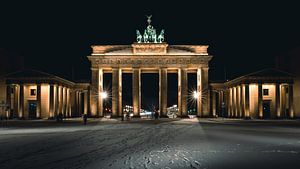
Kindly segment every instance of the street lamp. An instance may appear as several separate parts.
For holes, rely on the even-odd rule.
[[[200,93],[196,91],[193,92],[193,97],[194,99],[198,99]]]
[[[103,91],[105,92],[101,92],[100,94],[102,99],[106,99],[108,96],[107,92]]]

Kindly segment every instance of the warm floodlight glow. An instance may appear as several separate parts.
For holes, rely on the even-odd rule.
[[[107,92],[103,91],[105,92],[101,92],[101,94],[100,94],[102,99],[106,99],[108,96]]]
[[[195,91],[193,93],[193,97],[194,99],[198,99],[199,95],[199,92]]]

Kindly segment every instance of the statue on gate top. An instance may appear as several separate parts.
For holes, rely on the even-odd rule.
[[[156,34],[156,30],[151,24],[151,19],[152,15],[148,16],[146,16],[147,18],[148,25],[146,29],[145,28],[144,33],[142,36],[139,30],[136,30],[136,39],[138,43],[162,43],[164,40],[164,30],[161,30],[160,34],[158,35]]]

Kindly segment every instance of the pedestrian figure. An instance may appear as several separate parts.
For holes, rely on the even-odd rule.
[[[87,123],[87,114],[83,114],[83,120],[85,126]]]
[[[63,119],[63,114],[61,113],[59,113],[59,121],[61,121],[62,123]]]
[[[126,114],[126,118],[129,122],[130,118],[130,112],[127,112]]]
[[[55,116],[56,122],[59,122],[59,116],[57,115]]]
[[[221,116],[224,117],[225,116],[225,112],[226,106],[224,102],[222,102],[221,107]]]
[[[124,118],[125,115],[123,111],[122,113],[121,120],[124,121],[125,116]]]

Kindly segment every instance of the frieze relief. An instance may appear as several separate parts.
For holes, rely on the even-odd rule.
[[[185,59],[160,59],[151,58],[147,59],[95,59],[95,61],[94,63],[99,65],[103,64],[108,65],[144,65],[167,64],[204,64],[208,62],[207,59],[198,59],[192,58],[194,59],[189,58]]]

